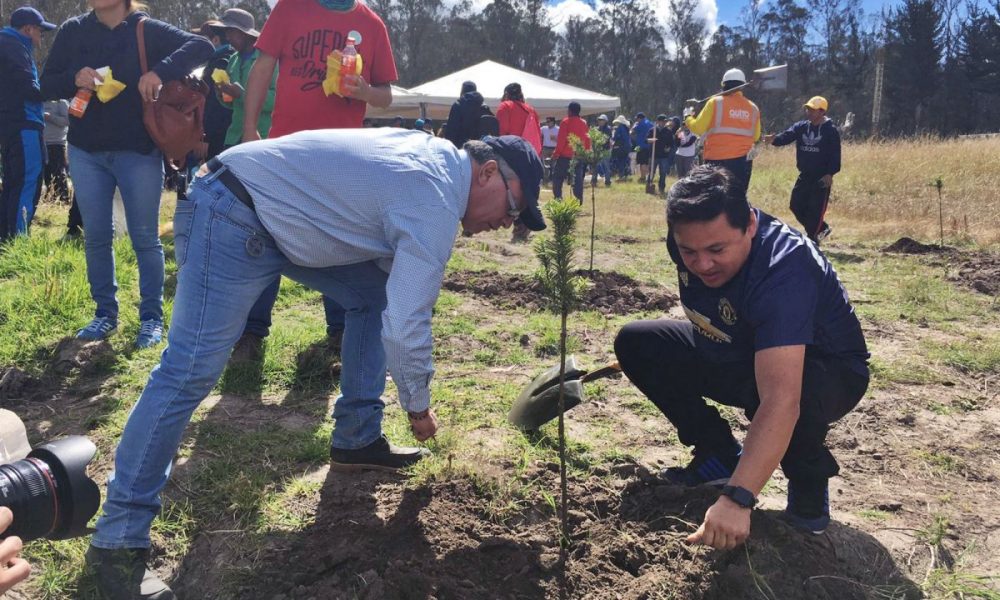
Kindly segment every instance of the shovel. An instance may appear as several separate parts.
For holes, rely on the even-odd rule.
[[[748,82],[725,91],[716,93],[703,99],[688,99],[685,103],[694,104],[701,104],[717,96],[724,96],[749,87],[754,87],[763,91],[774,90],[783,91],[787,89],[787,64],[758,69],[753,72],[754,78]]]
[[[512,406],[507,419],[513,425],[524,431],[534,431],[559,415],[559,378],[560,366],[556,365],[540,374],[524,389]],[[568,410],[583,402],[584,396],[582,384],[622,372],[618,361],[594,371],[587,371],[580,369],[575,356],[571,355],[566,360],[564,397],[565,409]]]

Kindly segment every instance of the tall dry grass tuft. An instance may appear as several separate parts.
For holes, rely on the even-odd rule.
[[[892,240],[905,235],[926,242],[936,242],[938,238],[938,198],[934,182],[939,176],[943,181],[945,243],[951,244],[972,242],[992,246],[1000,243],[1000,138],[967,139],[945,139],[926,137],[919,139],[844,143],[842,171],[835,178],[829,215],[839,239]],[[751,194],[756,203],[795,222],[787,209],[788,195],[796,175],[794,147],[776,148],[768,147],[755,162]]]
[[[872,142],[844,142],[842,171],[835,178],[828,218],[834,228],[834,241],[876,244],[889,243],[905,235],[927,243],[937,243],[939,238],[938,199],[934,181],[940,176],[943,181],[943,205],[945,244],[972,244],[1000,247],[1000,138],[968,139],[927,138]],[[641,184],[619,184],[598,193],[598,235],[610,232],[643,235],[665,230],[662,200],[643,195]],[[788,208],[790,191],[797,176],[794,146],[778,148],[767,147],[755,162],[750,190],[751,202],[796,227],[797,222]]]

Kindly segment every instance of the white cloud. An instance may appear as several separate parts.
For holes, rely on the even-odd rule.
[[[550,17],[555,31],[561,34],[565,32],[567,21],[574,17],[583,19],[595,17],[604,4],[601,0],[597,0],[592,7],[582,0],[559,0],[550,5],[549,10]],[[706,21],[709,33],[713,33],[717,26],[718,9],[717,0],[700,0],[696,13]],[[665,27],[669,13],[669,0],[651,0],[650,6],[661,27]]]

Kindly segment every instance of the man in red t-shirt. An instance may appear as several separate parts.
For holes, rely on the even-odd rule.
[[[586,150],[591,149],[591,143],[588,124],[580,117],[581,105],[575,101],[568,104],[568,116],[560,123],[556,149],[552,152],[555,163],[553,168],[552,183],[553,194],[556,199],[562,199],[562,184],[568,175],[570,163],[574,154],[574,150],[569,140],[571,135],[581,140]],[[585,162],[579,161],[576,165],[574,173],[572,186],[574,196],[582,203]]]
[[[361,128],[367,103],[383,109],[392,103],[391,85],[398,77],[387,30],[381,18],[365,5],[353,0],[280,0],[265,23],[256,45],[261,54],[251,72],[247,86],[246,122],[254,123],[275,67],[279,67],[275,103],[269,137],[274,138],[298,131],[331,128]],[[362,75],[346,77],[344,93],[349,97],[326,96],[321,85],[326,75],[326,58],[333,50],[344,50],[349,36],[356,39],[356,49],[363,60]],[[244,141],[255,139],[253,125],[243,128],[247,134]]]
[[[255,45],[259,55],[248,77],[245,99],[244,142],[261,139],[255,125],[276,66],[278,73],[269,139],[305,130],[363,127],[367,104],[386,109],[392,102],[391,83],[399,79],[386,27],[381,18],[365,5],[353,0],[282,0],[275,5],[263,28]],[[350,36],[363,63],[362,74],[345,77],[342,91],[346,97],[325,94],[322,84],[326,76],[327,56],[335,50],[343,50]],[[344,309],[330,298],[323,297],[330,349],[340,351],[345,323]],[[264,292],[250,313],[255,322],[270,325],[270,316],[279,288],[280,278]],[[246,332],[234,351],[234,356],[251,358],[259,355],[262,338]]]

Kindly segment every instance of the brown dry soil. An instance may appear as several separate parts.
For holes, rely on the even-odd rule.
[[[626,315],[642,311],[667,311],[679,302],[677,295],[664,290],[644,285],[625,275],[613,272],[604,272],[596,269],[592,274],[584,269],[576,272],[588,282],[581,298],[581,305],[606,315]],[[446,290],[481,297],[503,308],[520,308],[537,309],[544,308],[544,293],[539,283],[533,278],[520,275],[485,271],[471,272],[455,272],[446,276],[443,286]]]
[[[934,244],[925,244],[904,236],[885,248],[882,252],[917,255],[929,255],[942,258],[948,270],[948,279],[952,281],[981,293],[993,296],[1000,295],[1000,255],[982,252],[963,252],[951,247]]]
[[[465,480],[447,481],[410,490],[394,477],[374,474],[347,476],[327,470],[314,525],[305,531],[267,539],[261,551],[265,556],[282,556],[280,561],[265,560],[234,592],[234,597],[282,599],[335,598],[392,599],[551,598],[559,596],[559,550],[553,528],[552,511],[541,496],[526,498],[519,510],[509,512],[499,519],[489,510],[490,492]],[[899,572],[885,549],[866,534],[836,524],[824,537],[807,538],[791,530],[770,511],[757,511],[753,518],[754,537],[745,550],[723,552],[691,547],[683,541],[718,494],[706,489],[687,490],[664,484],[641,465],[619,462],[583,481],[571,481],[569,519],[575,530],[565,583],[569,598],[604,599],[696,598],[746,600],[761,598],[761,590],[751,582],[761,580],[772,598],[863,599],[868,588],[917,597],[913,585]],[[205,536],[185,561],[198,567],[179,579],[184,585],[176,589],[181,597],[200,597],[199,590],[212,589],[215,570],[190,560],[196,555],[210,562],[232,559]],[[559,484],[556,467],[540,466],[521,476],[555,490]]]

